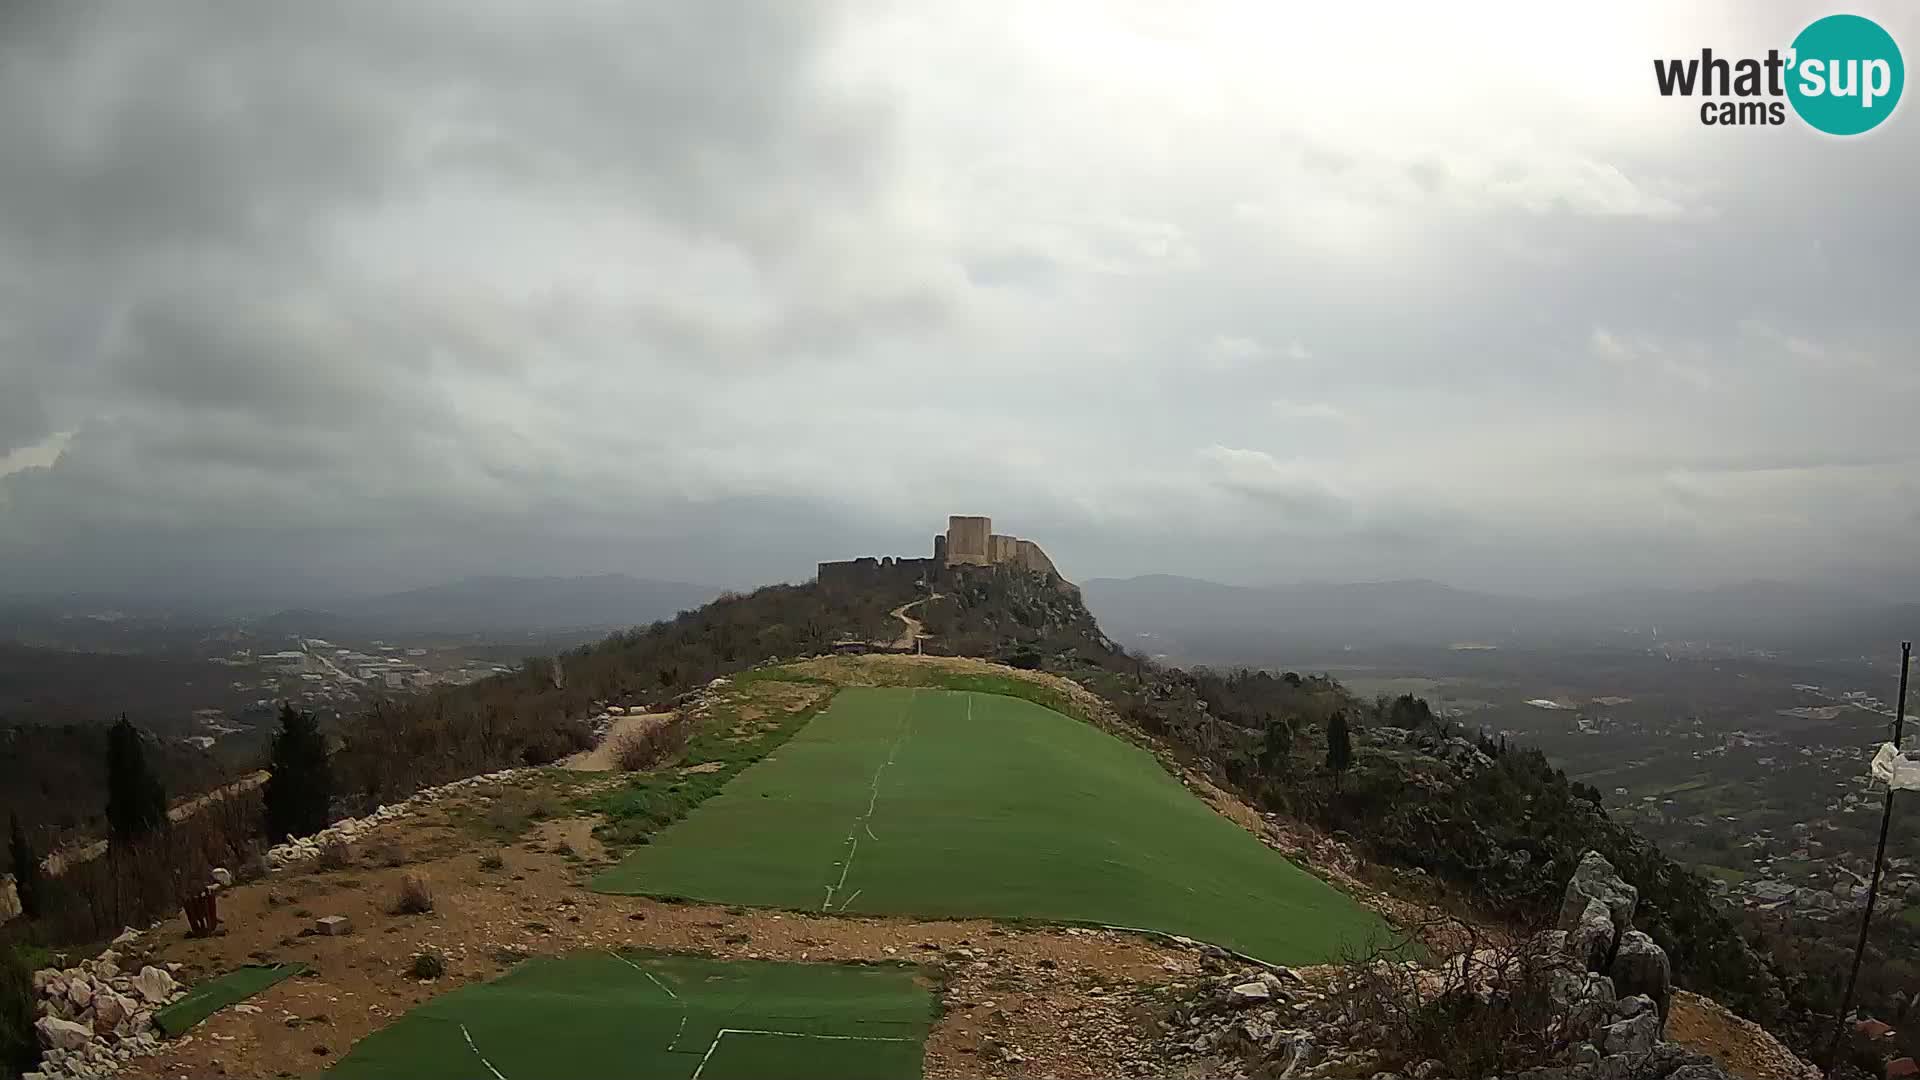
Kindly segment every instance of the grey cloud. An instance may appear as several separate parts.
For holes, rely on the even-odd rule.
[[[1903,189],[1920,165],[1911,106],[1866,140],[1821,140],[1800,129],[1710,133],[1639,85],[1602,87],[1606,108],[1472,55],[1474,35],[1405,59],[1407,84],[1317,95],[1251,45],[1276,28],[1206,4],[1176,23],[1133,18],[1117,52],[1100,20],[1074,22],[1070,52],[1009,32],[1008,8],[726,2],[678,4],[7,5],[0,21],[0,455],[73,432],[57,463],[0,475],[0,589],[151,577],[235,592],[409,585],[452,573],[627,571],[727,584],[804,575],[816,557],[920,549],[946,512],[987,511],[1082,576],[1170,570],[1260,581],[1426,575],[1484,587],[1856,576],[1896,564],[1919,453],[1902,433],[1920,403],[1920,377],[1909,361],[1920,223]],[[1644,71],[1644,46],[1601,19],[1588,69]],[[1328,55],[1373,41],[1372,29],[1331,8],[1315,24]],[[1421,110],[1451,93],[1477,102],[1437,122]],[[1920,39],[1920,20],[1877,10],[1899,39]]]

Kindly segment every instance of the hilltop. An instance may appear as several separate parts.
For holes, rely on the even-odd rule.
[[[575,940],[548,917],[557,908],[608,934],[607,907],[630,920],[663,927],[673,902],[592,900],[564,891],[536,895],[474,874],[472,836],[558,854],[582,885],[617,852],[650,841],[809,721],[838,685],[902,685],[902,673],[983,661],[846,656],[791,666],[797,657],[906,648],[999,661],[990,677],[1046,687],[1040,704],[1138,745],[1215,810],[1441,955],[1478,935],[1506,936],[1553,920],[1567,882],[1589,851],[1607,859],[1638,892],[1635,922],[1670,956],[1675,982],[1769,1025],[1789,1018],[1789,996],[1769,958],[1753,949],[1701,880],[1602,811],[1596,793],[1571,783],[1538,753],[1472,738],[1411,697],[1362,700],[1328,677],[1292,673],[1185,671],[1117,648],[1059,572],[1015,563],[929,567],[724,596],[705,606],[469,685],[386,699],[333,732],[339,809],[370,820],[350,841],[364,853],[302,886],[307,896],[332,898],[364,887],[352,860],[395,869],[421,860],[460,882],[459,911],[502,889],[532,934],[512,930],[512,915],[480,923],[486,938],[424,942],[458,957],[462,981],[486,977],[485,955],[501,950],[549,951]],[[689,746],[627,778],[568,773],[547,766],[591,747],[617,714],[667,714],[688,725]],[[400,826],[386,810],[432,788],[480,774],[505,776],[427,806],[442,824],[387,847],[381,838]],[[276,886],[236,910],[289,933],[305,910]],[[1348,768],[1328,768],[1328,745],[1335,720],[1353,732]],[[1204,960],[1164,953],[1131,954],[1172,974]],[[715,927],[753,920],[742,945],[781,920],[726,911]],[[106,910],[98,933],[147,917],[136,910]],[[902,923],[937,941],[953,938],[952,924]],[[229,961],[231,949],[196,952],[201,972]],[[1007,961],[1049,986],[1041,972],[1013,950]],[[530,881],[550,870],[516,867],[510,881]],[[1075,935],[1035,930],[1034,942],[1065,942]],[[788,687],[765,704],[738,695]],[[736,739],[756,731],[739,750],[701,739]],[[293,924],[271,914],[283,904],[296,911]]]

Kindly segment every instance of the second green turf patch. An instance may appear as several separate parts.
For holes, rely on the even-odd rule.
[[[989,694],[913,689],[851,688],[786,744],[593,883],[600,892],[659,895],[840,913],[999,917],[1106,924],[1184,934],[1284,964],[1324,961],[1385,931],[1379,917],[1284,859],[1191,795],[1143,750],[1029,701]]]
[[[529,960],[495,982],[471,985],[436,998],[355,1045],[328,1075],[353,1080],[518,1080],[535,1077],[737,1080],[753,1077],[894,1079],[920,1077],[924,1042],[934,1014],[931,993],[916,969],[896,965],[876,966],[717,961],[698,957],[638,953],[586,952]]]

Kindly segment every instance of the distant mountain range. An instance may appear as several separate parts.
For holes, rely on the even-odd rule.
[[[230,629],[311,636],[437,634],[523,636],[568,631],[611,630],[643,625],[707,603],[724,591],[718,587],[609,574],[583,577],[472,577],[418,589],[335,600],[261,615],[160,608],[95,596],[49,596],[0,600],[0,639],[48,647],[100,651],[150,651]]]
[[[473,577],[418,589],[347,600],[317,610],[282,611],[256,623],[267,628],[282,624],[296,630],[332,622],[392,633],[439,633],[536,632],[584,629],[614,629],[643,625],[707,603],[724,591],[716,587],[609,574],[583,577]]]
[[[1626,590],[1550,600],[1514,597],[1462,589],[1427,580],[1249,587],[1164,574],[1122,579],[1094,579],[1081,583],[1087,604],[1115,640],[1134,648],[1202,658],[1240,656],[1266,648],[1337,650],[1350,646],[1565,645],[1694,641],[1828,657],[1883,653],[1920,628],[1920,604],[1884,604],[1838,590],[1762,581],[1698,590]]]

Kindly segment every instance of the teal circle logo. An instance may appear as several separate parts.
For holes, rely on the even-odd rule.
[[[1810,126],[1829,135],[1856,135],[1875,128],[1894,111],[1904,87],[1904,66],[1899,48],[1891,36],[1873,20],[1850,14],[1837,14],[1819,19],[1802,30],[1792,43],[1793,55],[1787,92],[1794,111]]]

